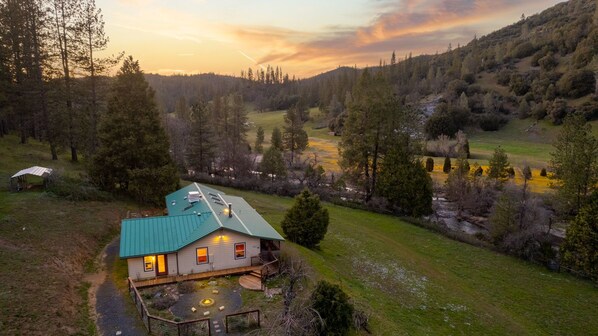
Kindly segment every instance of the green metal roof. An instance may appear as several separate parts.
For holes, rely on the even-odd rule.
[[[222,192],[196,183],[193,183],[183,188],[170,194],[165,197],[169,215],[158,217],[127,219],[122,221],[121,228],[120,258],[128,258],[146,255],[175,252],[221,228],[260,238],[272,240],[285,240],[282,236],[251,207],[243,198],[226,195]],[[188,198],[189,192],[199,192],[201,196],[199,202],[189,203]],[[232,206],[232,218],[227,213],[229,202]]]

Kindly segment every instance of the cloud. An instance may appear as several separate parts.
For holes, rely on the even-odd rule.
[[[273,47],[262,57],[258,59],[258,63],[294,62],[307,63],[312,62],[328,64],[333,66],[368,62],[373,63],[378,61],[377,57],[386,57],[393,49],[404,52],[411,51],[415,54],[436,52],[439,48],[443,50],[449,42],[468,41],[483,28],[485,21],[502,13],[517,8],[521,3],[513,0],[407,0],[405,1],[383,1],[377,5],[386,11],[380,13],[367,25],[359,27],[349,27],[329,26],[326,31],[317,33],[290,31],[276,27],[254,27],[250,29],[239,28],[235,31],[239,37],[258,43],[270,43]]]

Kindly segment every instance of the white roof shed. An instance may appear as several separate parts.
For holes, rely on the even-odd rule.
[[[53,170],[50,168],[41,167],[37,166],[34,166],[29,168],[21,170],[17,173],[12,176],[11,179],[26,175],[32,175],[36,176],[45,177],[49,176],[52,172]]]

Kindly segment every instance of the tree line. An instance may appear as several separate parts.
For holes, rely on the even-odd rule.
[[[72,161],[78,161],[80,153],[93,154],[98,146],[98,131],[99,117],[105,108],[106,72],[118,61],[119,57],[101,58],[96,55],[107,47],[108,39],[104,31],[104,23],[101,11],[92,0],[1,0],[0,5],[0,137],[12,130],[19,133],[21,143],[25,143],[29,137],[50,143],[52,159],[58,159],[58,148],[68,148]]]

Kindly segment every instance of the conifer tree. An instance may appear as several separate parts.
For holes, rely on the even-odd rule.
[[[555,150],[551,155],[552,157],[550,165],[554,173],[554,177],[557,181],[556,185],[558,194],[568,209],[564,210],[579,210],[583,204],[587,196],[591,194],[593,190],[598,190],[598,140],[592,133],[590,124],[586,122],[582,114],[574,114],[566,118],[561,131],[554,146]]]
[[[491,178],[502,180],[509,178],[508,166],[509,167],[508,157],[505,151],[500,146],[495,149],[494,153],[489,161],[489,167],[488,176]]]
[[[259,167],[263,178],[270,177],[273,182],[275,178],[282,178],[286,176],[286,168],[282,152],[272,145],[264,154],[261,162]]]
[[[186,159],[189,166],[198,172],[202,172],[209,173],[212,168],[212,164],[215,159],[216,142],[214,138],[213,128],[209,120],[209,113],[206,106],[201,102],[193,105],[189,114],[189,118],[191,122],[190,142],[187,144],[186,153]]]
[[[137,61],[130,56],[124,60],[111,88],[111,96],[108,103],[108,110],[99,130],[100,145],[91,165],[90,170],[90,176],[95,183],[102,188],[109,191],[122,191],[130,194],[139,201],[161,205],[166,194],[175,190],[178,185],[178,178],[175,167],[169,154],[169,143],[161,124],[158,110],[154,100],[154,93],[146,81]]]
[[[575,270],[581,272],[594,280],[598,280],[598,193],[595,192],[581,209],[567,229],[566,239],[561,248],[564,263]]]
[[[304,124],[302,117],[302,113],[300,104],[296,104],[288,110],[284,118],[285,122],[284,130],[282,136],[283,148],[291,154],[291,164],[292,164],[296,155],[300,155],[303,150],[308,146],[308,137],[306,132],[303,128]]]
[[[272,132],[271,139],[271,146],[276,148],[280,151],[284,150],[283,149],[282,135],[279,128],[277,127],[275,127]]]
[[[254,147],[255,152],[260,154],[263,153],[263,145],[265,136],[264,134],[264,130],[262,126],[259,126],[257,130],[255,146]]]
[[[295,197],[295,203],[286,213],[281,225],[283,231],[289,240],[301,245],[308,247],[313,247],[319,244],[326,234],[329,222],[329,217],[328,210],[322,207],[320,200],[318,195],[312,193],[306,189]]]
[[[451,172],[451,160],[448,156],[446,157],[445,158],[443,168],[443,172],[447,174]]]

